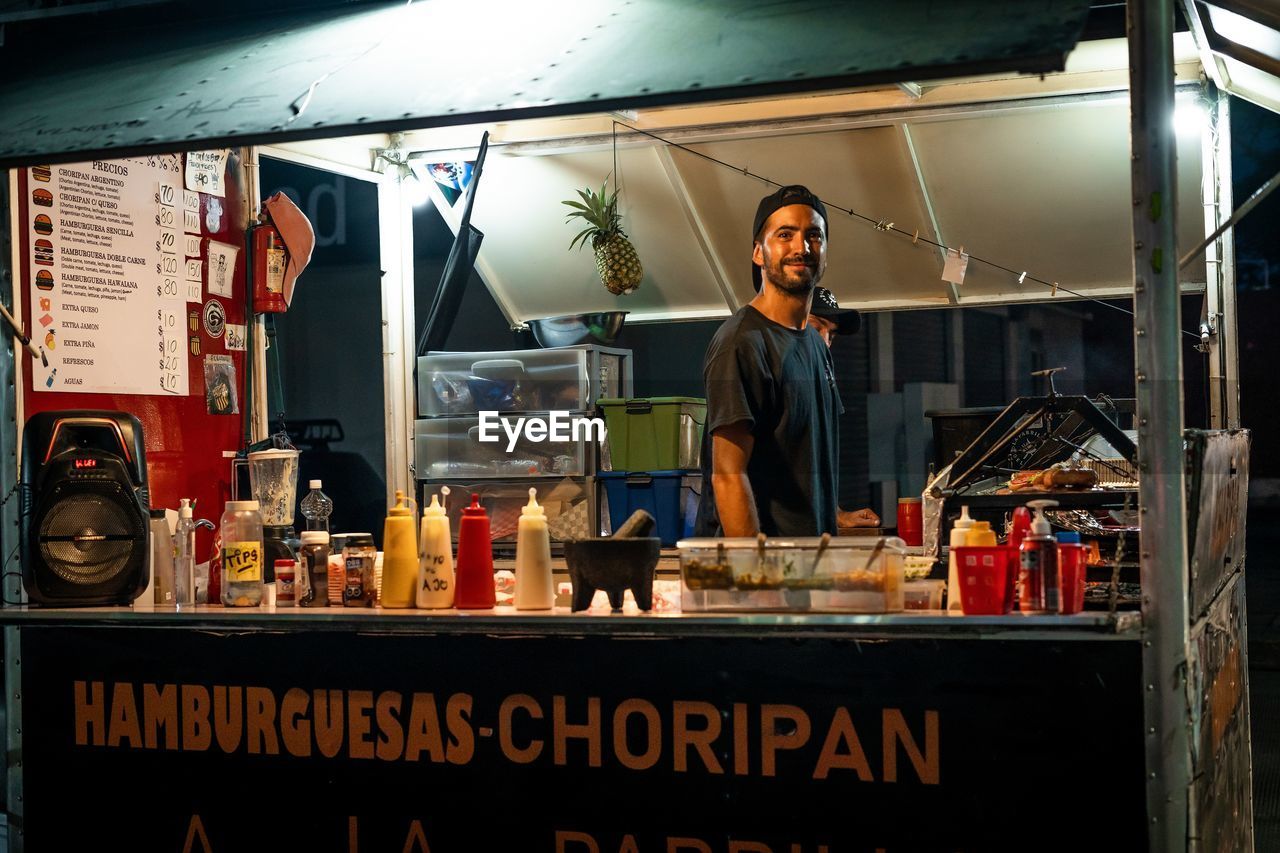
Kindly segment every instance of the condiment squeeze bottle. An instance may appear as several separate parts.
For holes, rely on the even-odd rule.
[[[529,503],[523,509],[518,523],[514,602],[516,610],[550,610],[554,603],[549,531],[544,508],[536,501],[536,488],[529,488]]]
[[[459,609],[490,609],[496,606],[496,596],[489,519],[484,509],[479,503],[479,494],[473,494],[471,504],[465,508],[460,523],[457,559],[455,607]]]
[[[418,571],[418,549],[416,523],[413,515],[412,498],[405,496],[402,490],[396,490],[394,506],[390,508],[384,524],[384,548],[382,594],[381,603],[384,608],[410,608],[415,606],[415,595]]]
[[[446,609],[454,606],[455,584],[450,524],[445,508],[440,504],[438,495],[432,494],[430,505],[423,510],[420,528],[420,556],[417,585],[416,604],[419,609]]]

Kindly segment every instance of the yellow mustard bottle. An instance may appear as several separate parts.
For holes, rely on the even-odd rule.
[[[514,603],[516,610],[551,610],[554,603],[549,531],[544,508],[536,501],[536,489],[529,488],[529,503],[523,509],[518,522],[516,560]]]
[[[416,604],[419,609],[448,609],[454,606],[454,570],[450,522],[445,507],[440,504],[438,495],[432,494],[430,505],[422,512],[420,539],[420,558],[417,580]]]
[[[996,535],[988,521],[975,521],[966,533],[965,545],[969,547],[993,547],[997,545]]]
[[[384,526],[383,544],[384,548],[381,603],[384,608],[410,608],[415,605],[418,559],[417,533],[411,500],[400,490],[396,490],[395,506],[390,508]]]

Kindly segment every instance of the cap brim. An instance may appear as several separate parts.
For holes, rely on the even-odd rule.
[[[840,309],[836,310],[811,308],[811,313],[830,321],[836,324],[836,334],[843,335],[851,335],[857,333],[861,326],[861,315],[856,309]]]

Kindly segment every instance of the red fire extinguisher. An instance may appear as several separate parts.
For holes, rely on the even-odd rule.
[[[288,252],[279,232],[265,212],[260,215],[260,223],[253,228],[252,240],[254,285],[253,308],[254,313],[284,313],[288,307],[284,297],[284,283],[285,271],[288,261]]]

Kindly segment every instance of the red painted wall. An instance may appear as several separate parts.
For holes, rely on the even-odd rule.
[[[208,334],[199,320],[200,356],[193,356],[187,346],[189,394],[182,397],[58,392],[36,393],[33,389],[32,357],[17,346],[25,414],[62,409],[102,409],[127,411],[142,422],[152,508],[177,508],[180,497],[197,498],[196,515],[217,522],[231,491],[231,460],[222,453],[240,450],[249,407],[245,394],[246,352],[227,352],[225,334],[217,339]],[[234,156],[228,160],[222,220],[218,231],[208,232],[205,216],[211,196],[201,192],[201,236],[241,247],[234,274],[234,298],[217,297],[225,307],[228,323],[246,323],[244,227],[248,224],[239,219],[246,190]],[[206,407],[203,362],[206,354],[230,354],[235,362],[240,415],[210,415]],[[27,330],[34,328],[29,284],[32,273],[31,245],[33,240],[29,169],[19,171],[17,234],[23,322]],[[198,558],[206,557],[210,537],[202,530]],[[185,317],[204,306],[187,302]],[[118,329],[116,334],[129,335],[143,330]],[[204,284],[201,292],[206,303],[210,296]],[[188,326],[183,340],[193,335]],[[207,244],[201,243],[202,257]]]

